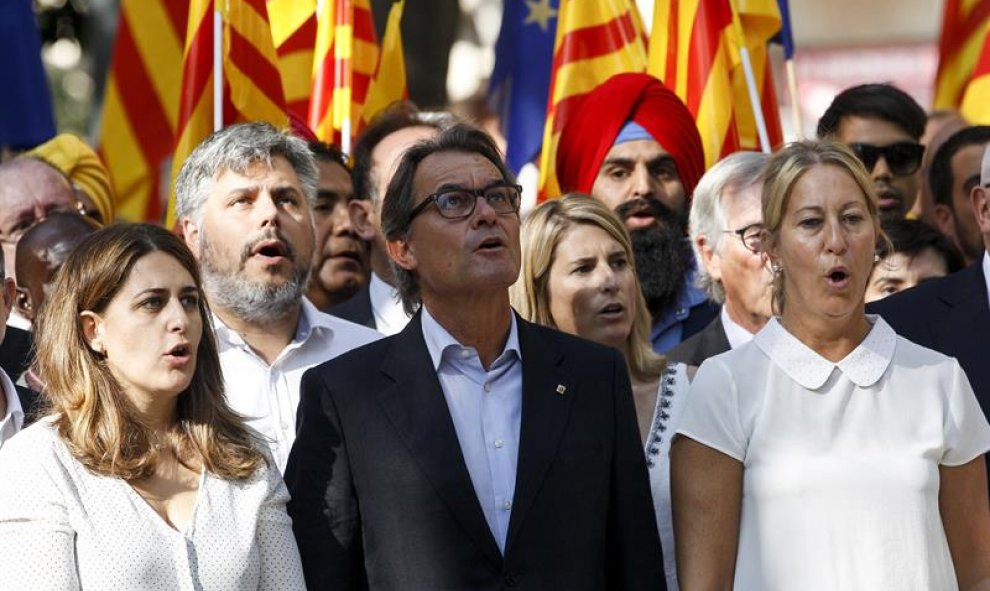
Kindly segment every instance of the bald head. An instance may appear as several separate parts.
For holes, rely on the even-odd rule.
[[[16,278],[15,263],[15,245],[25,231],[41,220],[58,211],[75,211],[77,201],[74,190],[65,175],[60,171],[40,160],[28,157],[20,157],[0,164],[0,239],[3,245],[7,274]]]
[[[93,220],[77,213],[62,212],[51,215],[25,232],[16,246],[17,298],[16,305],[19,313],[29,320],[33,321],[43,301],[55,274],[79,242],[88,235],[99,229],[99,225]]]

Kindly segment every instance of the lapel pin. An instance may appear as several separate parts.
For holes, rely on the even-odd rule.
[[[556,389],[556,393],[561,396],[565,394],[567,388],[563,385],[558,385]]]

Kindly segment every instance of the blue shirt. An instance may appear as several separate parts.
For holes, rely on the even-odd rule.
[[[512,313],[509,335],[504,349],[488,371],[484,369],[476,349],[463,346],[429,314],[427,309],[422,307],[422,327],[425,341],[440,383],[455,429],[461,451],[477,497],[489,527],[500,550],[504,553],[514,494],[518,457],[521,418],[522,368],[516,320]]]
[[[697,271],[693,263],[686,277],[685,284],[680,293],[676,303],[655,321],[651,333],[651,341],[654,351],[658,353],[665,353],[691,335],[684,333],[684,323],[688,318],[695,307],[707,305],[712,308],[711,318],[714,318],[714,310],[718,310],[709,301],[706,293],[697,287],[696,283]]]

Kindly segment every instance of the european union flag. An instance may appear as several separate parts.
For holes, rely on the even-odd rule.
[[[552,66],[557,19],[558,0],[505,0],[501,30],[496,46],[496,60],[489,89],[489,102],[500,116],[502,132],[508,141],[506,159],[510,168],[516,172],[538,154],[542,141]]]
[[[31,0],[3,0],[0,4],[0,54],[4,55],[3,65],[0,65],[0,85],[4,90],[0,94],[0,146],[18,149],[29,148],[46,141],[55,135],[54,119],[51,99],[46,76],[42,65],[39,33],[35,23]]]
[[[781,30],[770,41],[783,45],[785,59],[789,60],[793,59],[795,51],[791,23],[788,0],[777,0],[779,10],[781,17]]]

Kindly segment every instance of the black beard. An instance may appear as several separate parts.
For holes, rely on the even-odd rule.
[[[638,278],[648,309],[655,322],[675,305],[684,287],[693,259],[693,253],[686,235],[686,219],[657,200],[651,199],[625,203],[616,208],[616,212],[624,221],[631,212],[648,208],[658,222],[650,226],[630,231],[630,235]]]

